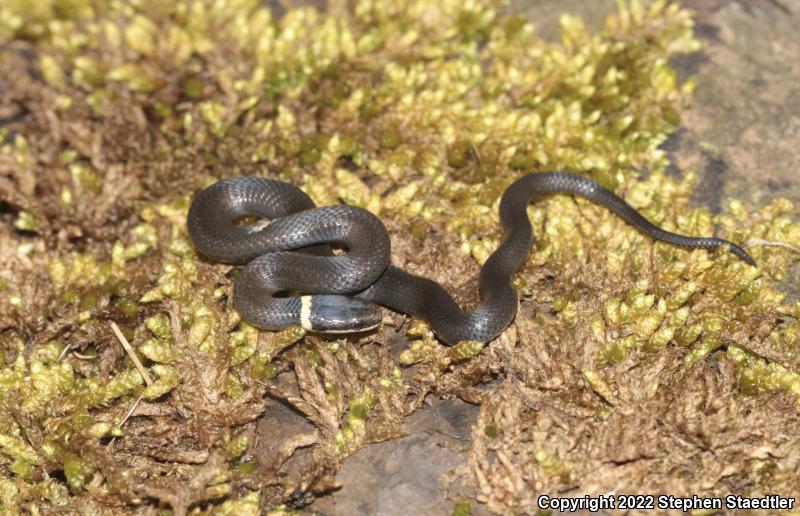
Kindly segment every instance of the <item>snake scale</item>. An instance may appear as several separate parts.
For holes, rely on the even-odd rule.
[[[376,327],[382,319],[378,304],[426,320],[440,340],[451,345],[464,340],[490,341],[501,333],[515,317],[519,298],[511,280],[525,261],[534,240],[526,209],[533,199],[552,194],[572,194],[600,204],[649,237],[681,247],[711,249],[728,246],[732,252],[751,266],[756,263],[744,249],[727,240],[709,237],[691,237],[669,232],[649,222],[624,200],[590,179],[564,172],[544,172],[525,175],[509,186],[502,196],[499,211],[503,240],[479,272],[480,305],[471,312],[464,312],[441,285],[429,279],[408,273],[390,264],[391,240],[382,222],[370,212],[356,206],[340,205],[317,208],[304,192],[290,184],[259,177],[235,177],[219,181],[198,193],[191,204],[187,222],[190,236],[199,252],[215,261],[245,265],[236,280],[233,292],[234,307],[246,321],[265,329],[279,329],[295,325],[314,331],[338,333],[362,331]],[[270,223],[237,224],[247,215],[268,218]],[[331,245],[345,249],[344,254],[334,254]]]

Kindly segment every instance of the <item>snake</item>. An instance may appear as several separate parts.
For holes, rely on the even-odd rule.
[[[442,285],[433,280],[410,273],[391,264],[391,244],[388,232],[378,216],[360,207],[347,204],[317,207],[310,197],[295,185],[259,176],[242,176],[223,179],[196,193],[187,215],[187,228],[192,241],[199,253],[214,261],[242,266],[235,280],[232,295],[234,308],[246,322],[273,331],[295,326],[319,333],[357,333],[374,329],[382,323],[380,305],[426,321],[435,335],[448,346],[464,341],[490,342],[506,329],[517,315],[518,295],[513,283],[514,275],[525,262],[533,242],[533,231],[526,210],[532,200],[555,194],[579,196],[603,206],[652,239],[688,249],[714,249],[725,247],[746,263],[755,267],[755,261],[742,247],[722,238],[686,236],[668,231],[652,223],[621,198],[592,179],[566,172],[533,172],[518,178],[504,191],[498,207],[503,239],[481,268],[478,280],[480,304],[472,311],[464,311]]]

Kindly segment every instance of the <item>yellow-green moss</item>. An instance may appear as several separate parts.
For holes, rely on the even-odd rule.
[[[562,482],[569,482],[570,467],[569,464],[561,460],[544,450],[538,450],[534,452],[534,458],[545,473],[549,476],[555,476],[560,477]]]
[[[224,501],[215,512],[221,516],[256,516],[260,514],[259,505],[260,507],[260,496],[258,492],[251,491],[242,496]],[[272,512],[267,514],[273,514]]]
[[[0,128],[2,163],[46,181],[44,205],[13,198],[21,240],[10,248],[38,270],[37,293],[59,309],[19,333],[27,338],[46,323],[63,324],[64,336],[38,339],[28,351],[21,335],[1,344],[0,400],[18,403],[45,437],[40,443],[26,441],[21,425],[4,411],[0,416],[0,451],[11,460],[0,471],[0,502],[11,507],[24,495],[59,507],[91,483],[101,492],[117,490],[91,458],[81,458],[75,443],[125,435],[122,418],[135,398],[170,404],[183,417],[205,417],[211,405],[223,413],[206,432],[240,436],[227,443],[227,458],[240,458],[248,444],[234,415],[245,406],[250,423],[259,413],[246,403],[282,370],[310,370],[302,400],[292,399],[313,414],[325,448],[339,460],[392,426],[409,406],[401,366],[417,368],[419,393],[465,381],[457,375],[492,350],[472,341],[444,349],[423,322],[406,326],[411,345],[395,360],[372,350],[349,352],[350,340],[292,352],[293,345],[312,342],[301,328],[265,333],[241,321],[229,298],[234,273],[199,258],[186,235],[185,221],[191,192],[224,175],[259,174],[296,182],[320,205],[346,201],[379,214],[397,235],[411,235],[416,246],[432,230],[457,236],[446,255],[483,264],[502,239],[496,212],[499,196],[514,179],[533,170],[560,169],[584,174],[619,192],[648,219],[669,230],[694,235],[720,234],[738,243],[762,239],[800,247],[800,225],[790,219],[795,207],[780,198],[751,213],[739,201],[728,201],[721,216],[687,206],[697,179],[691,172],[679,179],[666,175],[667,156],[660,146],[675,129],[694,84],[680,82],[668,59],[698,49],[689,13],[676,4],[623,2],[598,35],[591,35],[577,17],[561,16],[561,42],[546,42],[520,17],[503,15],[499,0],[357,1],[347,17],[293,8],[279,21],[257,0],[106,1],[8,0],[0,8],[0,45],[22,39],[36,52],[37,82],[49,107],[37,120],[56,119],[60,127],[87,124],[83,133],[50,149],[55,132],[22,125],[12,139]],[[603,209],[564,195],[539,201],[528,210],[538,240],[527,263],[557,277],[553,287],[526,270],[515,279],[522,295],[557,315],[534,319],[550,338],[560,332],[597,347],[581,373],[588,386],[608,403],[618,403],[603,368],[678,345],[688,367],[722,348],[735,364],[742,394],[779,390],[798,395],[796,374],[733,343],[730,336],[756,324],[748,316],[779,314],[788,319],[767,328],[769,356],[795,357],[800,305],[786,305],[775,284],[799,257],[783,247],[751,246],[758,268],[750,268],[728,252],[691,251],[652,242]],[[155,381],[148,387],[127,356],[108,352],[107,319],[127,318],[124,331]],[[36,301],[19,284],[2,280],[1,315],[29,322]],[[231,494],[221,485],[214,509],[224,514],[257,513],[260,501],[257,492]],[[533,458],[547,475],[570,482],[570,465],[538,449]],[[50,246],[46,221],[85,231],[64,235],[86,245]],[[117,192],[114,214],[131,218],[115,233],[117,219],[94,209]],[[41,478],[45,460],[62,466],[67,482]],[[113,148],[95,150],[92,133],[117,134]],[[495,424],[483,426],[485,435],[500,439],[507,429]],[[35,278],[16,269],[9,273],[26,285]],[[525,367],[528,362],[511,360],[502,367]],[[513,349],[520,358],[531,350]]]
[[[739,378],[739,387],[747,394],[754,394],[774,390],[782,390],[800,398],[800,374],[788,370],[779,364],[762,359],[738,346],[730,346],[727,351],[727,355],[736,365]]]

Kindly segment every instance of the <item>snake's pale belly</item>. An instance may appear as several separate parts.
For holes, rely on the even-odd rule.
[[[357,207],[342,205],[317,208],[307,195],[293,185],[258,177],[238,177],[222,180],[198,193],[191,205],[187,221],[190,235],[199,252],[214,260],[234,264],[246,264],[236,280],[233,295],[234,306],[244,319],[260,328],[279,329],[295,325],[314,331],[333,332],[361,331],[378,326],[381,316],[377,304],[426,320],[436,335],[448,345],[465,340],[489,341],[501,333],[515,317],[519,298],[511,280],[526,259],[534,239],[526,209],[532,199],[551,194],[570,194],[584,197],[604,206],[649,237],[682,247],[712,249],[725,246],[750,265],[756,265],[747,251],[724,239],[691,237],[672,233],[655,226],[619,197],[592,180],[560,171],[529,174],[515,181],[504,193],[499,208],[504,240],[481,268],[479,279],[480,305],[471,312],[463,312],[443,287],[430,279],[414,275],[390,265],[390,238],[382,222],[370,212]],[[253,215],[270,219],[270,224],[236,224],[241,217]],[[330,246],[345,248],[345,253],[334,255]],[[299,291],[300,296],[285,295]]]

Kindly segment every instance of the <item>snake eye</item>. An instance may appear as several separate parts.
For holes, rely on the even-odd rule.
[[[380,309],[377,305],[347,296],[335,295],[309,295],[301,297],[302,306],[301,317],[301,324],[306,330],[325,333],[347,333],[365,331],[375,328],[381,323],[382,317]]]

